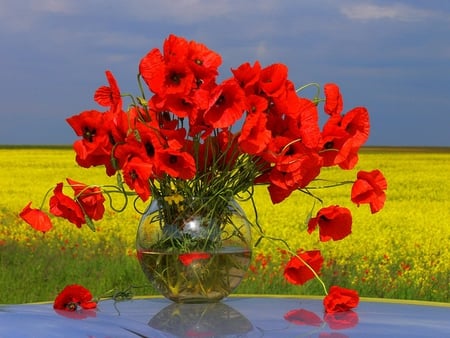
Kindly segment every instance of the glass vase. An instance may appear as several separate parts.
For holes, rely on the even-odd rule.
[[[154,199],[142,217],[137,232],[136,245],[139,261],[143,271],[151,283],[163,296],[177,303],[201,303],[216,302],[228,296],[240,283],[246,274],[251,258],[251,226],[239,204],[233,199],[226,201],[217,198],[210,200],[204,199],[178,202]]]

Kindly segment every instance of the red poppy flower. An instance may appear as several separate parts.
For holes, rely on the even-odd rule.
[[[305,187],[320,174],[320,170],[322,162],[321,158],[317,154],[306,147],[300,142],[294,142],[286,147],[277,159],[274,167],[281,172],[286,173],[293,173],[293,177],[295,182],[294,184],[296,188],[301,188]],[[292,184],[287,184],[292,186]]]
[[[143,201],[147,201],[151,194],[149,180],[152,176],[153,165],[145,160],[138,156],[133,156],[124,164],[122,170],[125,183],[129,186],[129,188],[135,191]]]
[[[81,137],[87,142],[91,143],[96,142],[97,137],[101,136],[104,125],[104,120],[103,122],[104,115],[103,113],[95,110],[90,110],[88,111],[84,111],[77,115],[72,116],[66,119],[66,120],[73,129],[75,131],[76,135]]]
[[[272,184],[270,184],[267,189],[268,189],[271,200],[273,204],[277,204],[282,202],[292,194],[293,190],[285,188],[282,188],[276,185]],[[263,177],[261,177],[257,180],[261,179]]]
[[[163,53],[158,49],[153,49],[145,56],[142,59],[139,66],[139,71],[144,80],[149,87],[151,91],[163,97],[168,94],[174,94],[187,95],[193,89],[196,84],[194,74],[190,68],[188,62],[188,43],[186,39],[171,34],[165,41],[163,47]]]
[[[346,113],[342,118],[341,125],[344,130],[349,134],[352,140],[353,146],[359,147],[363,145],[367,140],[369,135],[370,129],[369,113],[365,107],[356,107]]]
[[[344,169],[353,169],[358,160],[358,152],[360,148],[368,139],[370,127],[368,111],[363,107],[357,107],[346,114],[339,123],[341,128],[345,131],[346,135],[340,148],[335,158],[335,163]]]
[[[79,165],[86,168],[93,166],[105,165],[109,176],[114,175],[115,170],[110,163],[113,144],[111,143],[112,135],[111,125],[105,117],[109,115],[93,110],[91,111],[85,111],[77,115],[72,116],[66,120],[73,129],[77,135],[82,137],[82,139],[75,142],[73,146],[76,153],[76,160]]]
[[[162,94],[164,93],[163,88],[164,79],[165,75],[165,67],[164,58],[160,50],[156,48],[154,48],[145,55],[141,60],[139,66],[139,73],[142,77],[149,88],[153,93]]]
[[[244,90],[246,94],[253,94],[256,92],[256,88],[255,88],[258,83],[260,77],[261,67],[259,61],[256,61],[252,67],[248,62],[241,65],[236,69],[232,69],[232,74],[233,72],[234,77],[238,83]]]
[[[105,210],[104,204],[105,199],[101,191],[98,187],[89,187],[85,184],[75,181],[67,177],[67,182],[70,184],[74,191],[75,197],[79,204],[81,205],[82,209],[90,219],[95,220],[99,220],[103,217]]]
[[[346,208],[338,206],[331,206],[320,209],[315,217],[310,219],[308,223],[308,233],[312,233],[319,225],[319,231],[320,241],[325,242],[331,240],[337,241],[346,237],[351,234],[352,222],[352,216],[350,210]]]
[[[357,313],[351,310],[345,312],[327,313],[324,316],[324,320],[328,325],[330,329],[335,330],[339,330],[351,328],[356,326],[359,322],[359,317]]]
[[[332,115],[326,122],[323,128],[322,135],[322,148],[321,155],[324,161],[324,166],[332,166],[338,164],[336,158],[340,152],[346,141],[348,140],[349,136],[341,126],[340,127],[341,118],[340,116]],[[354,154],[347,154],[347,161],[351,161],[354,160],[352,156]]]
[[[267,110],[269,103],[268,99],[262,96],[258,95],[249,95],[246,97],[247,103],[247,110],[248,114],[249,114],[247,118],[253,114],[260,114],[267,113]]]
[[[130,109],[126,112],[122,110],[119,110],[115,112],[111,111],[112,110],[103,113],[104,125],[104,132],[107,137],[109,142],[107,146],[106,145],[106,150],[111,153],[113,146],[124,143],[127,136],[128,136],[130,129],[135,129],[137,120],[145,116],[143,108],[134,107],[130,107]]]
[[[303,99],[298,96],[294,83],[288,80],[286,80],[283,87],[278,96],[268,96],[267,98],[270,104],[267,112],[272,115],[282,118],[288,117],[297,118],[299,114],[300,110],[301,102]]]
[[[286,65],[282,64],[273,64],[261,70],[259,85],[260,89],[267,95],[272,97],[276,97],[281,95],[286,89],[286,84],[288,73],[288,69]]]
[[[323,302],[325,309],[325,313],[332,313],[343,312],[348,311],[358,306],[359,300],[359,296],[357,291],[336,286],[332,286],[329,291],[328,295],[324,298]]]
[[[118,144],[114,152],[115,159],[117,160],[117,167],[121,169],[134,157],[139,157],[144,162],[149,164],[149,169],[154,167],[155,157],[157,152],[162,149],[161,137],[157,132],[157,128],[148,128],[142,123],[136,123],[136,133],[130,133],[123,144]],[[150,173],[147,175],[143,175],[150,177]]]
[[[163,91],[157,94],[164,96],[174,94],[183,96],[189,94],[193,88],[195,83],[195,78],[193,73],[185,61],[173,61],[165,64],[164,80],[162,89]]]
[[[305,187],[315,178],[319,175],[322,161],[318,155],[305,147],[300,142],[296,142],[284,148],[282,154],[275,158],[275,166],[271,169],[268,177],[270,185],[269,188],[270,196],[273,203],[279,203],[289,196],[292,191]]]
[[[211,255],[209,253],[203,252],[193,252],[191,253],[187,253],[181,254],[179,255],[179,259],[184,266],[186,266],[190,265],[194,261],[202,259],[206,259],[210,258]]]
[[[284,270],[284,276],[286,280],[290,283],[297,285],[302,285],[311,279],[316,278],[314,274],[309,267],[310,267],[318,274],[320,271],[324,260],[319,250],[312,250],[314,251],[299,252],[289,260]]]
[[[109,86],[102,86],[97,89],[94,95],[94,99],[99,105],[107,107],[111,107],[111,110],[115,112],[120,110],[122,107],[122,99],[119,87],[116,80],[111,72],[108,69],[105,73],[109,84]]]
[[[345,116],[342,117],[335,115],[330,116],[329,120],[325,123],[323,131],[323,154],[326,166],[337,165],[344,169],[353,169],[358,160],[358,152],[361,146],[367,141],[370,129],[369,115],[367,109],[363,107],[357,107],[348,112]]]
[[[284,319],[294,324],[299,325],[304,325],[320,327],[321,326],[323,322],[319,316],[312,312],[304,309],[296,309],[288,312],[284,315]]]
[[[26,205],[24,209],[20,212],[19,216],[26,222],[30,225],[35,229],[44,233],[51,230],[52,226],[51,221],[48,215],[44,212],[38,209],[31,208],[31,202]]]
[[[50,213],[58,217],[61,217],[66,219],[70,222],[74,224],[78,227],[81,227],[81,225],[86,223],[86,221],[82,210],[79,204],[71,198],[62,192],[63,186],[63,182],[58,183],[54,190],[54,195],[51,197],[49,202],[50,206]]]
[[[298,107],[296,112],[297,116],[289,117],[287,119],[289,131],[294,135],[301,139],[303,145],[311,149],[316,151],[320,149],[321,135],[319,124],[319,117],[316,105],[310,100],[302,98],[297,98],[298,103]]]
[[[342,112],[343,108],[343,100],[339,88],[336,84],[332,83],[328,83],[324,85],[325,102],[324,109],[324,110],[327,114],[332,115],[338,115]]]
[[[248,115],[242,127],[241,133],[239,137],[239,145],[242,151],[252,155],[257,155],[263,152],[267,147],[271,139],[271,131],[266,128],[267,118],[264,113],[253,113]]]
[[[205,83],[213,81],[218,74],[218,67],[221,65],[222,61],[221,55],[213,51],[203,44],[193,41],[189,41],[189,45],[187,58],[190,60],[189,66],[192,70],[196,79],[196,83],[203,86]]]
[[[351,196],[352,201],[359,206],[361,204],[369,204],[372,213],[376,213],[383,208],[386,198],[385,190],[387,189],[387,181],[381,172],[377,169],[370,172],[363,171],[359,171],[357,175],[357,179],[352,187]]]
[[[233,78],[225,81],[220,85],[215,88],[211,94],[210,106],[203,116],[205,123],[215,128],[225,128],[229,127],[241,118],[246,108],[246,102],[244,92]]]
[[[73,284],[65,287],[57,296],[54,302],[53,307],[54,309],[59,310],[71,311],[71,312],[75,311],[80,307],[83,309],[92,309],[96,308],[97,304],[96,302],[92,300],[92,295],[90,291],[81,285]]]
[[[168,148],[161,151],[157,154],[156,171],[157,175],[161,175],[166,174],[176,178],[186,179],[190,179],[195,176],[196,170],[195,160],[190,153]]]
[[[160,110],[165,111],[170,111],[175,115],[180,118],[196,116],[198,108],[196,103],[191,96],[187,95],[182,95],[177,94],[173,95],[166,95],[162,98],[155,95],[151,100]],[[160,98],[161,102],[156,101]]]
[[[166,62],[169,62],[183,60],[187,60],[188,53],[189,49],[189,42],[183,37],[177,36],[171,33],[165,40],[163,46],[163,52]]]

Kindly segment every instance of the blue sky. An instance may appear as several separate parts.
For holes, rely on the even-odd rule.
[[[91,98],[97,86],[105,85],[104,71],[109,68],[115,75],[123,92],[137,93],[135,79],[140,58],[152,48],[161,46],[166,36],[171,33],[204,43],[223,56],[223,64],[220,70],[223,77],[230,76],[229,69],[247,61],[259,60],[264,66],[278,61],[288,65],[290,77],[297,86],[314,81],[321,83],[332,82],[339,84],[343,93],[345,111],[362,104],[370,110],[372,127],[368,145],[417,146],[450,146],[450,0],[413,1],[347,0],[264,0],[256,1],[234,0],[175,0],[171,1],[131,0],[122,1],[106,0],[87,1],[69,0],[0,0],[0,144],[71,144],[76,138],[65,119],[84,110],[98,108]]]

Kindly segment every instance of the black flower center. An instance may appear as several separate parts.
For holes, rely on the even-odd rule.
[[[72,312],[77,310],[78,306],[78,303],[72,302],[70,302],[66,304],[65,307],[67,310]]]
[[[83,138],[89,142],[93,142],[93,139],[96,134],[96,129],[94,128],[90,128],[87,126],[86,125],[83,129]]]

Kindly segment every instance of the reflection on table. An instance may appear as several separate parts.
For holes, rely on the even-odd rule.
[[[268,296],[252,297],[242,295],[238,297],[231,297],[219,303],[209,304],[175,304],[162,298],[141,298],[120,302],[109,300],[101,301],[96,310],[80,310],[75,312],[55,311],[49,303],[0,306],[0,337],[96,337],[237,337],[332,337],[336,338],[355,337],[443,337],[450,336],[450,304],[422,302],[399,302],[363,299],[356,311],[334,314],[324,314],[321,298],[307,297],[272,297]]]

